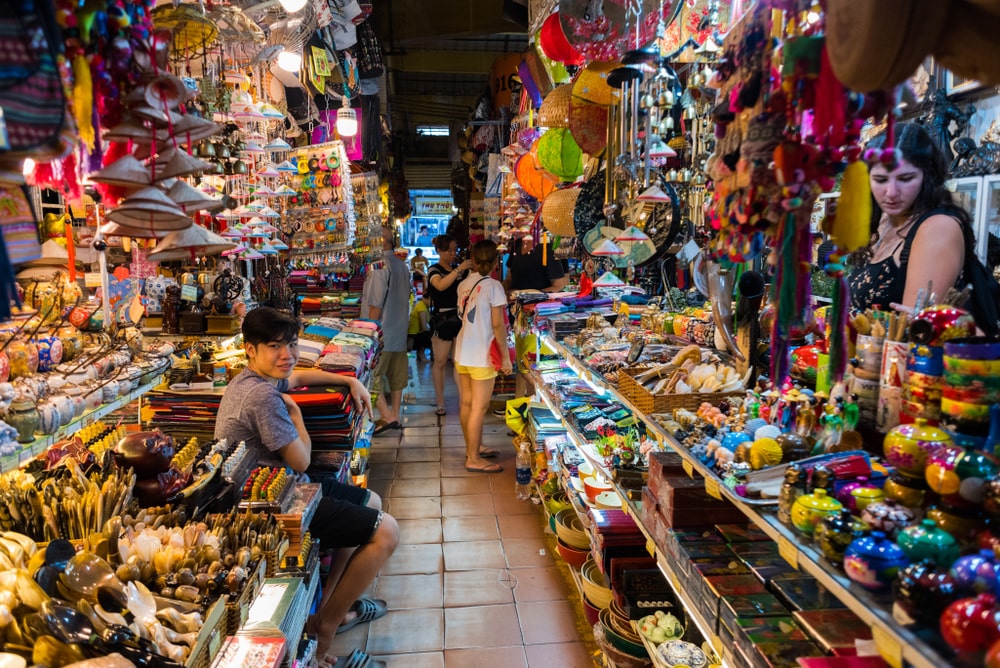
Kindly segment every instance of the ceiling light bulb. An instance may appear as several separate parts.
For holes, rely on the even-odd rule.
[[[303,9],[309,1],[307,0],[279,0],[280,4],[285,11],[291,14],[295,13]]]
[[[302,55],[293,51],[284,50],[279,53],[277,57],[277,61],[278,67],[287,72],[294,73],[298,73],[301,67],[302,61]]]
[[[356,111],[351,107],[346,95],[343,99],[343,106],[337,112],[336,128],[338,133],[341,137],[352,137],[356,135],[358,130],[358,123]]]

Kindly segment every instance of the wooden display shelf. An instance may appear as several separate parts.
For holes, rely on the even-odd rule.
[[[885,661],[894,668],[907,664],[917,668],[937,668],[950,664],[949,659],[942,656],[914,632],[895,621],[890,610],[870,593],[830,566],[815,547],[779,521],[774,513],[761,506],[752,505],[719,481],[718,476],[680,444],[653,419],[640,411],[602,378],[577,359],[573,353],[549,334],[542,334],[538,339],[562,357],[570,368],[592,386],[605,391],[627,408],[645,424],[648,434],[659,442],[661,449],[674,451],[683,458],[685,471],[693,478],[697,473],[704,479],[707,493],[730,501],[752,522],[778,544],[780,555],[794,567],[814,577],[872,629],[877,649]],[[669,573],[669,566],[657,549],[656,559]],[[637,524],[650,539],[649,533],[632,510]],[[675,580],[668,577],[675,589]]]

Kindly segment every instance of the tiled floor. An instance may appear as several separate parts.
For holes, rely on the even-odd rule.
[[[421,364],[403,407],[404,429],[377,436],[372,447],[370,487],[383,496],[385,509],[397,518],[401,532],[400,546],[373,585],[374,596],[387,600],[390,609],[385,617],[337,636],[333,649],[339,655],[361,646],[392,668],[591,668],[595,664],[582,635],[589,633],[564,565],[552,554],[540,508],[514,496],[514,450],[503,421],[488,416],[482,444],[499,450],[504,473],[489,475],[469,473],[464,470],[464,445],[458,418],[457,390],[447,378],[447,415],[441,419],[434,415],[435,404],[428,364]]]

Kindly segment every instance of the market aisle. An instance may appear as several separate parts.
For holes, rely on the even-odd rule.
[[[483,443],[502,452],[498,460],[506,470],[496,475],[471,474],[464,470],[464,445],[458,418],[457,390],[449,377],[446,390],[448,415],[439,419],[434,413],[434,398],[428,364],[420,364],[416,392],[404,404],[404,430],[374,439],[370,487],[382,495],[387,510],[398,519],[401,531],[400,546],[373,586],[375,595],[388,601],[390,612],[383,618],[340,635],[332,648],[339,655],[361,646],[392,668],[450,668],[503,666],[507,668],[589,668],[594,665],[580,633],[589,631],[575,613],[566,580],[545,542],[541,509],[514,496],[514,450],[505,423],[488,416]]]

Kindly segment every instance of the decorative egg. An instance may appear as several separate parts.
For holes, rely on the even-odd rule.
[[[846,548],[844,560],[844,569],[849,578],[864,587],[875,591],[886,589],[894,582],[900,569],[908,565],[909,561],[900,547],[890,540],[881,532],[873,531],[870,535],[856,539]]]
[[[771,438],[762,438],[754,441],[750,448],[749,459],[752,469],[757,470],[781,463],[783,452],[777,441]]]
[[[924,560],[912,564],[901,570],[898,578],[893,587],[895,601],[911,618],[918,622],[928,625],[936,624],[945,608],[964,594],[952,575],[931,560]]]
[[[913,424],[898,425],[887,434],[884,441],[883,450],[887,463],[895,468],[902,474],[913,477],[923,477],[931,453],[939,447],[953,443],[951,437],[941,429],[927,425],[925,418],[917,418]]]
[[[1000,639],[1000,613],[996,606],[996,598],[990,594],[981,594],[973,598],[959,599],[946,608],[940,619],[940,630],[945,641],[956,651],[983,652]]]
[[[964,589],[980,593],[997,593],[997,588],[1000,584],[994,552],[990,550],[981,550],[976,554],[969,555],[959,558],[951,567],[949,573],[955,579],[956,583]]]
[[[960,547],[954,537],[946,531],[938,527],[933,519],[924,519],[920,523],[902,529],[896,538],[896,542],[910,561],[917,561],[925,559],[931,559],[944,568],[948,568],[953,564],[960,554]]]

